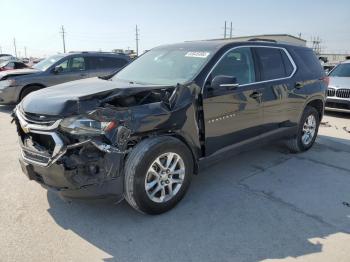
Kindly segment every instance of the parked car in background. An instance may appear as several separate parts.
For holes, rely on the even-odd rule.
[[[327,92],[326,110],[341,111],[350,112],[350,60],[348,60],[336,66],[329,74],[329,86]]]
[[[28,66],[24,63],[19,61],[10,60],[6,61],[0,62],[0,71],[13,70],[17,69],[21,69],[28,68]]]
[[[75,80],[99,76],[107,75],[123,67],[129,63],[130,59],[128,56],[119,54],[95,52],[77,52],[75,53],[59,54],[50,57],[38,63],[31,68],[5,71],[0,73],[0,104],[8,104],[17,103],[22,100],[25,96],[32,92],[46,87],[63,83]]]
[[[1,62],[12,60],[16,60],[17,62],[17,59],[13,56],[9,54],[0,54],[0,62]]]
[[[285,139],[289,150],[295,153],[309,150],[314,143],[323,114],[327,84],[327,78],[314,52],[310,48],[262,41],[245,42],[211,41],[199,41],[162,46],[148,51],[113,76],[102,78],[92,78],[63,84],[32,93],[17,106],[13,115],[17,128],[22,153],[20,159],[23,172],[31,179],[67,198],[87,198],[113,196],[118,200],[125,198],[131,206],[142,213],[159,214],[172,208],[182,199],[190,184],[192,175],[198,172],[199,163],[221,153]]]

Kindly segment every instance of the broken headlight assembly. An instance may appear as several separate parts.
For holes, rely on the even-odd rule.
[[[115,121],[107,122],[99,121],[91,119],[84,117],[79,116],[77,117],[71,117],[63,119],[60,125],[61,130],[62,130],[73,135],[102,135],[110,131],[116,127],[117,125]]]

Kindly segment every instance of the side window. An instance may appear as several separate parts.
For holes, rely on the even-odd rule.
[[[123,67],[127,62],[126,60],[120,58],[108,57],[89,57],[89,68],[92,69],[115,69]]]
[[[313,78],[319,78],[319,77],[324,75],[324,71],[317,57],[313,51],[309,49],[295,49],[294,52],[298,58],[298,60],[301,65],[304,72],[309,76]]]
[[[127,62],[125,59],[119,58],[109,57],[111,58],[107,58],[107,63],[109,68],[120,68],[124,66]]]
[[[283,60],[281,52],[281,50],[277,48],[272,48],[258,47],[260,48],[256,48],[258,57],[259,57],[261,67],[262,79],[263,80],[271,80],[276,79],[283,78],[288,76],[285,69]]]
[[[231,51],[226,54],[220,61],[213,70],[211,75],[212,79],[216,76],[221,75],[231,76],[236,77],[238,83],[242,85],[242,84],[246,84],[250,83],[255,82],[255,72],[253,59],[251,49],[247,47],[241,47],[243,48],[238,48]]]
[[[27,67],[23,64],[21,63],[17,63],[16,61],[15,65],[15,69],[21,69]]]
[[[65,60],[61,63],[58,65],[57,66],[57,67],[61,67],[62,69],[61,73],[62,72],[64,73],[69,71],[68,61],[70,60],[67,59]]]
[[[84,71],[85,69],[85,59],[82,57],[75,57],[71,59],[70,66],[70,71],[74,71],[72,72],[79,71]]]

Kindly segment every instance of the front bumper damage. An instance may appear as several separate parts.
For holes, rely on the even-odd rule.
[[[18,131],[21,150],[20,162],[22,170],[30,180],[34,180],[39,183],[45,188],[57,192],[61,197],[73,199],[100,198],[110,197],[118,201],[123,198],[123,182],[122,173],[123,163],[127,150],[121,150],[116,147],[106,143],[100,137],[90,138],[72,143],[66,135],[59,132],[58,128],[60,120],[55,121],[39,125],[28,119],[21,111],[18,106],[15,110],[14,122],[16,121]]]
[[[23,171],[29,178],[38,182],[45,187],[56,191],[64,198],[98,198],[112,195],[122,200],[124,189],[124,167],[125,159],[130,150],[134,150],[135,145],[140,141],[153,136],[166,135],[172,135],[184,140],[193,153],[194,158],[198,159],[202,151],[198,123],[197,98],[200,93],[200,88],[195,85],[187,87],[145,88],[119,89],[103,98],[100,94],[66,101],[58,108],[64,111],[42,116],[41,111],[48,112],[45,108],[37,110],[35,101],[26,98],[15,110],[13,118],[16,123],[22,152],[20,160]],[[106,122],[115,122],[116,126],[113,130],[103,135],[94,136],[68,135],[60,126],[61,119],[74,115],[87,116],[91,119]],[[51,117],[57,115],[61,118]]]

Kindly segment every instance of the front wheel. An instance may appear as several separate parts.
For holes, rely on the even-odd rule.
[[[127,158],[125,166],[125,198],[130,205],[138,211],[150,214],[159,214],[167,211],[174,207],[184,196],[189,186],[193,171],[193,158],[191,153],[187,146],[179,140],[173,137],[166,136],[153,138],[142,141],[135,147]]]
[[[287,146],[292,153],[297,153],[301,152],[306,151],[312,147],[315,141],[317,136],[320,123],[320,119],[318,111],[313,107],[307,106],[304,111],[298,126],[297,134],[292,138],[286,141]]]

